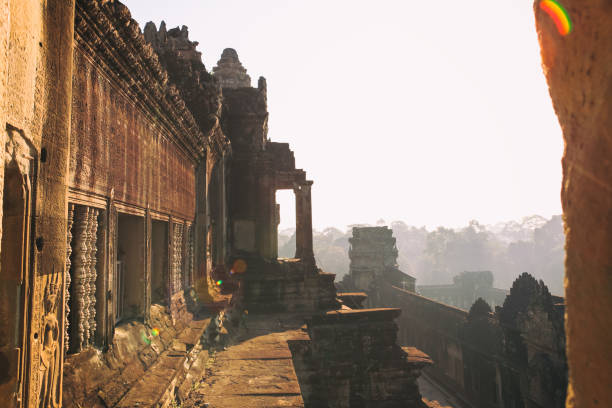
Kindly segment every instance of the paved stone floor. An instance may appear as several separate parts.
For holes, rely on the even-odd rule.
[[[187,407],[234,408],[243,407],[257,408],[264,407],[304,407],[297,378],[293,366],[291,354],[287,344],[288,339],[308,339],[307,334],[299,328],[303,325],[303,319],[285,317],[281,315],[269,316],[249,316],[247,323],[248,330],[241,330],[240,335],[233,345],[228,345],[225,349],[210,353],[204,378],[196,385],[182,406]]]

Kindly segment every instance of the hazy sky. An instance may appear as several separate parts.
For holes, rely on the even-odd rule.
[[[271,140],[291,143],[298,167],[305,169],[313,181],[313,224],[316,229],[332,226],[344,228],[348,224],[400,220],[416,226],[460,226],[475,218],[486,224],[536,214],[547,216],[560,213],[562,136],[542,72],[531,0],[492,1],[488,0],[392,1],[324,0],[197,0],[124,0],[141,27],[148,21],[166,21],[168,28],[187,24],[191,39],[197,41],[207,69],[211,70],[225,47],[235,47],[255,86],[260,75],[267,77]],[[295,225],[292,193],[278,195],[281,206],[281,229]]]

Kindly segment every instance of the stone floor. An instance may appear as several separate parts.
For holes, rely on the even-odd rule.
[[[231,344],[215,352],[210,352],[205,375],[196,385],[182,405],[184,407],[236,408],[241,407],[257,408],[262,407],[300,407],[304,406],[297,378],[294,370],[291,353],[286,340],[295,339],[307,339],[308,335],[301,328],[304,320],[296,316],[278,315],[267,315],[265,316],[249,316],[245,328],[241,329],[238,338]]]

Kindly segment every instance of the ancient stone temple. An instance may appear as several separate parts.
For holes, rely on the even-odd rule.
[[[285,406],[284,398],[290,398],[299,406],[316,406],[309,390],[309,376],[331,376],[330,367],[354,367],[337,382],[344,390],[332,399],[342,406],[353,400],[391,402],[393,406],[422,406],[416,379],[429,358],[416,350],[404,350],[396,344],[398,310],[353,310],[334,289],[334,275],[319,270],[313,255],[311,180],[297,167],[289,145],[268,140],[267,86],[263,77],[254,88],[234,49],[226,49],[210,75],[186,27],[168,29],[148,22],[143,32],[120,1],[79,0],[65,3],[31,1],[0,3],[11,19],[1,27],[7,59],[2,59],[2,81],[3,107],[5,161],[3,168],[2,254],[0,312],[0,399],[2,407],[103,407],[168,406],[173,403],[224,406]],[[290,189],[296,194],[296,253],[293,259],[277,260],[278,207],[274,196],[278,189]],[[338,351],[344,342],[334,332],[352,333],[346,339],[380,345],[399,359],[395,362],[365,346],[334,357],[332,366],[320,366],[319,347]],[[226,359],[241,361],[241,372],[224,373]],[[218,386],[220,377],[243,383],[234,391]],[[277,380],[265,386],[252,381],[272,372]],[[290,350],[289,340],[306,342],[305,353]],[[281,381],[288,393],[265,391]],[[359,370],[375,363],[378,368],[365,377]],[[21,27],[32,27],[32,35],[22,35]],[[250,311],[249,324],[241,324]],[[247,327],[259,326],[255,335]],[[379,330],[378,316],[386,330]]]
[[[395,242],[388,228],[356,231],[351,245],[354,264],[348,293],[336,294],[332,276],[316,267],[312,239],[312,180],[297,167],[289,145],[268,140],[267,80],[260,78],[254,87],[235,50],[227,48],[210,74],[186,27],[147,24],[143,31],[119,0],[0,0],[0,145],[4,154],[0,172],[0,406],[9,408],[110,407],[273,407],[278,406],[423,407],[418,380],[422,372],[444,383],[448,391],[475,406],[508,407],[561,407],[566,396],[564,369],[569,364],[568,406],[603,407],[610,401],[610,250],[610,129],[610,51],[612,11],[604,2],[564,1],[577,30],[562,38],[535,2],[536,20],[545,70],[565,138],[563,200],[567,237],[567,305],[529,275],[520,275],[502,306],[493,309],[478,299],[469,312],[414,294],[414,281],[397,269]],[[278,209],[274,193],[281,188],[294,191],[296,198],[296,253],[293,259],[277,260]],[[564,313],[566,320],[568,357],[565,361]]]
[[[383,227],[353,227],[353,236],[349,238],[350,248],[349,252],[350,264],[349,274],[345,276],[341,285],[343,290],[356,290],[363,291],[369,296],[365,303],[369,305],[380,305],[382,301],[380,289],[386,284],[400,287],[415,292],[415,278],[399,270],[397,262],[398,252],[396,245],[396,240],[392,235],[393,231],[384,225]]]

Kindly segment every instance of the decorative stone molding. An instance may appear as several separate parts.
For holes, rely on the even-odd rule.
[[[159,61],[163,67],[167,70],[170,81],[175,84],[198,125],[206,137],[206,149],[214,156],[214,160],[231,151],[231,146],[220,125],[220,118],[223,105],[221,87],[218,80],[206,70],[201,58],[201,52],[196,50],[198,42],[190,41],[187,26],[178,27],[167,30],[165,22],[161,21],[159,31],[153,22],[149,22],[145,25],[144,38],[151,45],[158,55]]]
[[[156,117],[173,136],[179,146],[185,150],[195,159],[202,159],[205,148],[206,139],[175,86],[169,83],[167,71],[160,65],[157,54],[145,40],[136,21],[131,18],[131,14],[126,6],[115,0],[102,2],[94,0],[77,1],[75,17],[75,37],[78,48],[95,60],[97,65],[104,70],[131,99],[139,102],[151,115]]]

